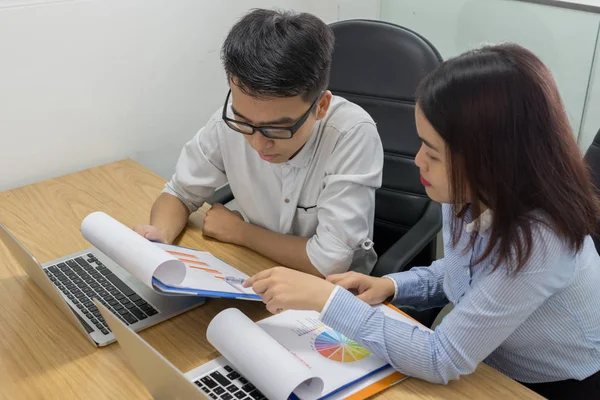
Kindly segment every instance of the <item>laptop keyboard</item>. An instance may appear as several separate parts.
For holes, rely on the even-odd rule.
[[[213,399],[228,400],[263,400],[267,398],[228,364],[204,375],[194,382],[207,396]]]
[[[89,322],[95,326],[105,335],[110,333],[108,325],[91,299],[96,298],[123,321],[127,325],[143,320],[158,313],[156,310],[106,267],[92,254],[88,252],[87,256],[80,256],[48,267],[44,270],[50,279],[64,294],[87,318]]]

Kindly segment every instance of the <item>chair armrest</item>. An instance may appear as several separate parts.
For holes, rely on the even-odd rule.
[[[216,190],[210,198],[205,201],[211,205],[217,203],[225,204],[233,200],[234,196],[228,183],[222,187]]]
[[[434,239],[442,227],[442,214],[440,204],[430,201],[423,215],[417,223],[382,255],[379,258],[371,274],[374,276],[381,276],[392,273],[399,272],[430,242]]]

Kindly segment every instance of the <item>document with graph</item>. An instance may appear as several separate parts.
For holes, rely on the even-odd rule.
[[[319,319],[319,313],[312,311],[286,311],[255,323],[237,309],[227,309],[215,316],[207,328],[207,339],[237,370],[257,387],[267,398],[313,399],[365,399],[403,380],[407,377],[396,371],[384,361],[356,342],[325,325]],[[375,308],[387,316],[407,323],[424,330],[429,330],[391,305],[380,305]]]
[[[94,212],[86,217],[81,224],[82,235],[94,246],[138,279],[158,292],[174,295],[195,295],[205,297],[220,297],[235,298],[259,301],[260,297],[250,288],[244,288],[236,280],[227,278],[236,278],[240,281],[245,280],[248,276],[209,253],[166,244],[151,242],[110,216],[102,212]]]

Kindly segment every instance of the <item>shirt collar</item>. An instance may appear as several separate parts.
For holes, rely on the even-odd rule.
[[[290,160],[286,162],[290,166],[298,168],[303,168],[307,166],[313,155],[316,145],[317,140],[320,135],[320,127],[321,121],[318,121],[315,125],[309,139],[300,151]]]
[[[484,233],[491,227],[493,219],[493,214],[490,209],[486,209],[484,212],[479,215],[480,216],[469,223],[465,227],[466,232],[469,233],[476,231],[481,234]],[[476,226],[479,222],[479,227]]]

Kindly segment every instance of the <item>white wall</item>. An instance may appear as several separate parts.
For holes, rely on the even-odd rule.
[[[315,13],[327,22],[349,18],[377,18],[379,0],[254,0],[94,0],[66,1],[0,0],[0,191],[128,157],[132,157],[165,177],[171,174],[180,149],[223,102],[227,88],[219,57],[219,48],[231,25],[251,7],[275,7]]]
[[[483,44],[509,41],[519,43],[535,52],[550,68],[555,78],[576,137],[587,123],[582,117],[599,114],[597,110],[588,109],[584,115],[586,96],[600,19],[600,14],[511,0],[381,0],[381,19],[396,23],[419,32],[432,42],[446,59]],[[580,140],[582,150],[587,149]]]
[[[590,76],[586,106],[584,111],[582,127],[581,128],[578,142],[580,147],[585,152],[591,144],[595,136],[600,129],[600,25],[599,23],[598,35],[595,58],[592,73]]]

